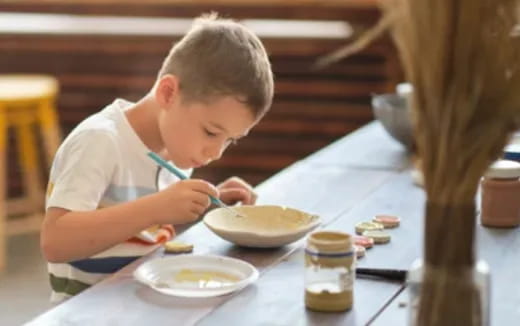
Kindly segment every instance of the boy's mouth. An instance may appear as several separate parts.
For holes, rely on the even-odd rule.
[[[204,164],[194,160],[192,160],[193,169],[194,168],[198,168],[203,166]]]

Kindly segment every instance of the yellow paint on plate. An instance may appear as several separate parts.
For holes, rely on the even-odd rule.
[[[174,278],[176,282],[180,283],[187,282],[199,284],[198,285],[199,288],[211,288],[220,287],[233,284],[238,282],[241,280],[239,277],[226,273],[217,271],[207,270],[200,270],[182,269],[176,273]]]

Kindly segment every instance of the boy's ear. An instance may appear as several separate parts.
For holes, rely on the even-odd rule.
[[[175,101],[179,95],[179,85],[178,78],[174,75],[168,74],[161,77],[158,82],[155,92],[155,96],[156,100],[160,106],[166,108],[171,106]]]

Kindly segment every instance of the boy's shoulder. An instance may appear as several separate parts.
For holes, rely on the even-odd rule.
[[[127,102],[121,103],[121,100],[117,100],[100,111],[86,118],[73,129],[65,139],[60,147],[61,151],[66,153],[71,151],[75,151],[88,148],[100,150],[104,148],[108,150],[118,148],[120,143],[125,143],[126,134],[128,133],[128,126],[126,126],[124,121],[125,117],[121,105],[126,105]]]
[[[63,143],[64,146],[71,145],[78,143],[90,143],[102,146],[113,141],[118,132],[116,124],[97,113],[82,121],[77,127],[72,130]]]
[[[91,115],[82,121],[72,132],[80,132],[89,131],[95,133],[104,133],[117,132],[120,126],[125,118],[124,109],[132,103],[117,99],[112,103],[108,105],[98,112]]]
[[[108,105],[100,111],[90,116],[85,119],[73,129],[67,138],[71,138],[73,140],[79,140],[91,142],[109,138],[113,140],[118,137],[123,136],[127,131],[128,126],[125,123],[125,119],[124,108],[132,104],[132,103],[117,98],[114,102]]]

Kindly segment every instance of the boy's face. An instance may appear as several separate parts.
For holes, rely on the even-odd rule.
[[[162,110],[159,120],[159,126],[162,139],[169,158],[180,168],[184,169],[201,167],[208,164],[212,161],[219,159],[227,147],[247,135],[250,130],[258,121],[250,110],[245,104],[230,96],[225,96],[214,100],[209,104],[197,102],[184,103],[178,100]]]

